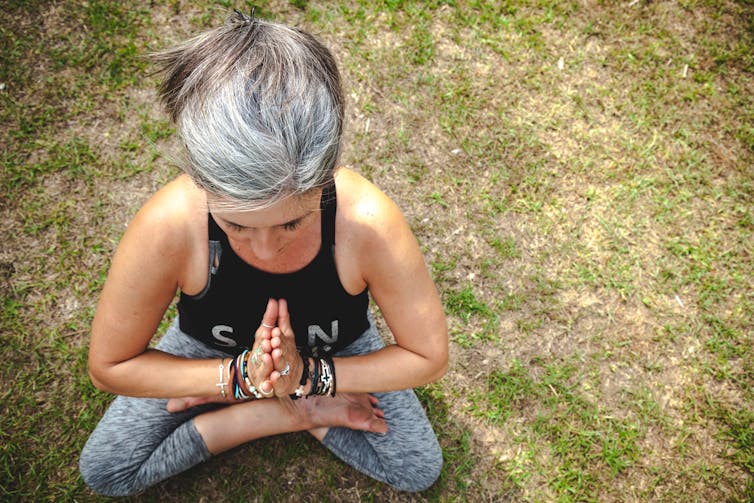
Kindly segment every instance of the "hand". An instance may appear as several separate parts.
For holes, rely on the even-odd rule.
[[[274,331],[278,330],[276,326],[278,323],[278,302],[273,299],[269,299],[266,309],[259,327],[255,333],[255,341],[251,349],[251,355],[248,360],[249,366],[248,374],[251,381],[262,395],[266,397],[272,396],[274,385],[274,381],[272,375],[275,370],[271,353],[273,350],[272,343]]]
[[[295,336],[291,324],[286,299],[280,299],[277,303],[277,327],[272,330],[270,343],[272,348],[271,355],[274,369],[269,379],[274,385],[274,390],[276,397],[287,396],[294,393],[299,384],[300,377],[303,371],[303,363],[296,347]],[[287,370],[287,374],[280,374]]]
[[[260,392],[268,392],[270,397],[274,391],[274,386],[270,376],[275,371],[271,354],[273,350],[271,341],[273,330],[280,331],[275,326],[278,322],[278,302],[270,298],[259,327],[255,333],[255,339],[251,351],[252,355],[249,359],[249,368],[248,372],[250,380]],[[171,413],[180,412],[189,408],[208,403],[237,403],[231,392],[226,398],[215,396],[173,398],[168,401],[166,408]],[[279,347],[278,340],[275,347]]]

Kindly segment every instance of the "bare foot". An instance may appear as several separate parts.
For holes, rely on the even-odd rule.
[[[232,398],[212,397],[186,397],[182,398],[173,398],[168,400],[166,407],[167,411],[173,413],[181,412],[190,408],[208,403],[237,403]]]
[[[356,430],[368,431],[376,433],[384,433],[388,430],[383,411],[376,407],[378,402],[376,397],[363,393],[356,394],[342,393],[332,397],[324,397],[316,396],[294,401],[295,406],[301,407],[301,411],[313,424],[314,429],[325,427],[344,427]]]

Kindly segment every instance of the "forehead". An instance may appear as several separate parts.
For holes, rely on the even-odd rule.
[[[225,221],[247,227],[261,228],[279,226],[301,218],[318,209],[321,193],[321,189],[303,194],[291,196],[280,200],[267,207],[249,210],[238,208],[228,201],[208,194],[208,206],[213,215]]]

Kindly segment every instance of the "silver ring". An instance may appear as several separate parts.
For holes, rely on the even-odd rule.
[[[290,372],[290,366],[288,362],[287,361],[285,367],[283,370],[279,371],[279,374],[282,376],[288,375]]]
[[[263,322],[262,325],[262,327],[273,329],[271,328],[275,328],[275,326],[273,325],[269,325]]]
[[[273,395],[274,390],[267,391],[267,392],[263,390],[262,385],[260,385],[257,389],[262,396],[265,397],[269,397]]]
[[[251,356],[250,360],[256,367],[260,366],[262,362],[259,359],[259,355],[261,354],[262,350],[261,345],[259,345],[254,351]]]

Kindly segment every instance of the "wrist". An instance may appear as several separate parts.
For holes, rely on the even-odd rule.
[[[226,361],[223,357],[219,362],[218,369],[218,380],[215,385],[219,390],[220,393],[223,398],[226,398],[228,392],[231,388],[229,383],[230,379],[225,377],[227,371],[228,377],[230,374],[230,361],[226,365]]]
[[[302,364],[302,372],[298,384],[293,393],[288,396],[294,400],[302,397],[303,396],[308,396],[308,393],[311,388],[310,370],[312,367],[312,358],[299,354]]]
[[[248,373],[248,360],[249,350],[245,350],[232,360],[230,367],[231,376],[230,377],[230,386],[233,392],[233,395],[236,400],[247,400],[253,398],[259,399],[263,397],[259,390],[254,386]]]
[[[310,375],[311,379],[311,383],[308,396],[318,395],[334,397],[336,392],[336,380],[334,363],[331,357],[327,356],[320,358],[314,358]]]
[[[313,394],[313,390],[317,389],[313,374],[313,370],[316,365],[316,358],[308,358],[308,369],[307,378],[305,386],[305,396],[309,396]]]

